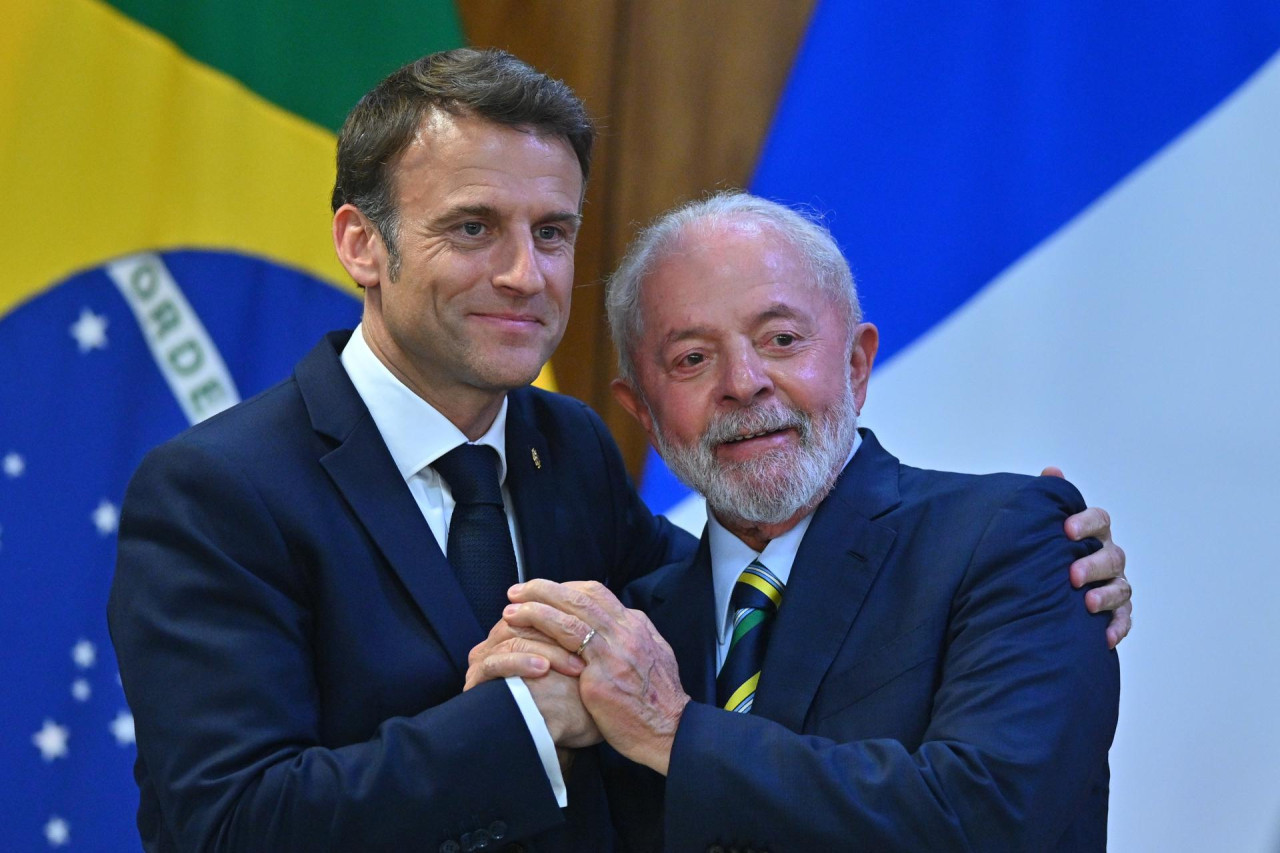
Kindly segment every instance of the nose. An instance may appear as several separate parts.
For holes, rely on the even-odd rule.
[[[727,352],[723,360],[722,401],[739,405],[748,405],[771,394],[774,388],[774,384],[766,363],[753,346],[746,344]]]
[[[495,259],[496,265],[492,280],[495,287],[523,296],[530,296],[544,289],[547,281],[541,266],[541,257],[531,233],[512,234],[506,243],[501,257]]]

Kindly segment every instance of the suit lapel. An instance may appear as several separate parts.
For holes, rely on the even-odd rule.
[[[561,498],[556,493],[555,485],[560,479],[554,466],[569,464],[567,460],[551,460],[546,440],[537,428],[531,409],[531,396],[516,390],[508,395],[506,438],[507,485],[516,519],[521,545],[525,578],[541,577],[559,582],[574,579],[566,576],[560,552],[560,538],[555,520],[557,501]]]
[[[679,664],[682,686],[694,700],[715,704],[715,673],[714,658],[716,646],[715,620],[716,616],[708,538],[704,532],[699,548],[692,560],[677,568],[655,588],[647,613],[660,634],[669,642]]]
[[[441,645],[445,648],[460,676],[466,673],[468,651],[485,637],[487,630],[480,627],[448,563],[390,455],[381,436],[336,356],[348,337],[331,335],[300,363],[294,373],[316,430],[337,444],[320,458],[320,462],[434,631]]]
[[[882,449],[869,431],[863,431],[863,443],[831,493],[819,506],[799,548],[765,658],[760,685],[751,712],[776,721],[797,732],[802,731],[806,714],[828,669],[844,643],[895,538],[895,530],[872,520],[898,504],[898,460]]]

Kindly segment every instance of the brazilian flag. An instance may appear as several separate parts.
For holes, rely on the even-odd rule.
[[[355,324],[360,305],[330,246],[329,209],[336,130],[357,98],[388,72],[414,57],[463,42],[452,2],[376,0],[355,4],[322,0],[188,0],[22,0],[5,4],[0,29],[0,181],[5,245],[0,273],[0,696],[0,850],[136,850],[133,728],[107,635],[104,608],[112,571],[119,506],[130,473],[154,444],[287,376],[294,362],[327,330]]]

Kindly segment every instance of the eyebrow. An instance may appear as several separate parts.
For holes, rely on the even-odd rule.
[[[663,339],[660,348],[664,349],[669,346],[690,339],[714,337],[715,331],[711,326],[693,326],[677,330],[670,333]]]
[[[452,207],[436,217],[433,224],[437,225],[453,222],[461,218],[472,217],[488,219],[499,219],[497,208],[486,204],[470,204]],[[537,219],[537,223],[559,223],[570,222],[576,227],[580,226],[582,218],[580,214],[572,211],[558,210]]]
[[[568,211],[556,211],[538,220],[540,222],[552,223],[571,222],[576,226],[580,226],[582,220],[582,216],[576,212]]]
[[[800,312],[788,304],[781,302],[774,302],[756,316],[754,321],[756,325],[772,320],[779,319],[805,319]]]

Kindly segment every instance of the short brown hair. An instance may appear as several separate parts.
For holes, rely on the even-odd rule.
[[[596,130],[581,101],[564,82],[550,78],[508,53],[495,49],[480,50],[463,48],[430,54],[406,65],[386,77],[357,103],[346,119],[338,137],[337,172],[331,202],[333,211],[350,202],[372,221],[386,243],[393,277],[399,267],[398,236],[399,219],[390,171],[430,110],[439,109],[454,115],[473,115],[499,124],[567,140],[578,160],[585,186]]]

